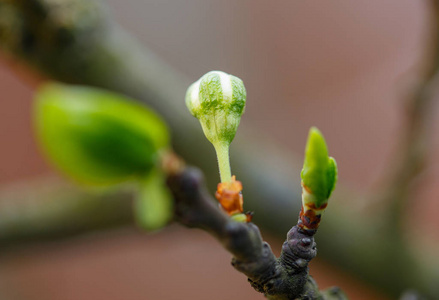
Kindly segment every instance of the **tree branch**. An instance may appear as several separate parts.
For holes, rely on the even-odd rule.
[[[412,182],[424,169],[427,164],[431,142],[433,111],[432,107],[439,81],[439,1],[431,0],[432,25],[431,46],[427,48],[424,57],[422,73],[410,91],[408,100],[405,104],[405,123],[395,156],[396,160],[389,164],[388,170],[390,170],[387,179],[383,180],[383,185],[381,194],[372,196],[371,203],[374,205],[385,203],[389,205],[383,218],[383,229],[388,231],[392,235],[398,234],[400,238],[403,232],[401,221],[404,216],[404,212],[410,199],[414,198],[412,193],[413,187]]]
[[[132,193],[129,188],[125,188],[110,192],[91,192],[81,191],[77,188],[61,182],[53,178],[45,178],[29,183],[21,183],[13,184],[0,190],[0,249],[14,244],[38,240],[44,240],[65,237],[66,233],[71,236],[89,231],[119,226],[133,221],[132,202]]]
[[[187,168],[180,172],[168,176],[168,185],[171,190],[176,201],[175,214],[179,223],[189,227],[201,228],[216,237],[227,250],[233,255],[232,264],[238,271],[246,275],[252,287],[259,292],[263,293],[268,299],[277,300],[300,299],[346,299],[342,292],[333,288],[329,294],[320,294],[317,285],[309,275],[308,262],[317,255],[316,244],[313,237],[315,230],[311,233],[303,231],[296,225],[287,233],[287,239],[283,244],[281,256],[277,259],[271,250],[269,244],[263,241],[258,227],[252,223],[237,222],[221,211],[210,196],[205,188],[201,172],[193,168]]]

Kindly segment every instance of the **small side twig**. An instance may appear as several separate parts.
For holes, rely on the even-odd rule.
[[[175,209],[175,216],[178,222],[188,227],[200,228],[215,236],[228,251],[233,255],[232,264],[236,270],[246,275],[252,287],[259,292],[263,293],[268,299],[276,300],[297,299],[345,299],[344,294],[337,289],[333,289],[326,293],[321,293],[316,283],[309,275],[308,263],[316,256],[317,250],[313,235],[315,231],[310,232],[303,230],[297,225],[288,232],[287,238],[282,247],[282,252],[279,258],[275,257],[268,243],[263,241],[258,227],[252,223],[236,222],[226,214],[215,204],[213,199],[208,193],[204,185],[204,180],[200,170],[193,168],[185,168],[178,172],[174,172],[168,175],[167,183],[172,192],[176,202]]]
[[[397,160],[389,166],[390,173],[387,180],[385,180],[384,189],[379,197],[374,196],[377,200],[373,203],[390,203],[386,212],[388,215],[385,226],[391,235],[397,233],[401,234],[401,222],[407,203],[411,197],[410,191],[412,187],[411,183],[416,176],[422,172],[427,164],[428,154],[431,138],[431,123],[433,115],[432,105],[439,81],[439,1],[431,0],[432,24],[432,35],[430,43],[429,55],[426,55],[423,63],[424,68],[423,72],[411,91],[407,102],[405,106],[405,115],[406,121],[404,130],[398,145],[399,153],[396,154]]]

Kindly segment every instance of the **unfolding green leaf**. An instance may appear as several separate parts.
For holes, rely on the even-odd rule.
[[[338,171],[336,162],[334,158],[333,157],[329,157],[328,176],[327,174],[328,182],[328,187],[332,187],[328,192],[327,198],[329,198],[332,192],[335,188],[336,183],[338,178]]]
[[[164,184],[165,179],[163,175],[157,171],[155,171],[145,180],[141,182],[139,193],[135,200],[134,207],[134,212],[136,220],[139,226],[149,231],[160,229],[169,223],[173,215],[173,205],[172,196]]]
[[[156,165],[159,150],[168,147],[169,141],[168,131],[163,121],[155,113],[141,105],[135,103],[127,97],[100,89],[82,86],[73,86],[55,83],[50,83],[45,85],[37,92],[35,108],[35,122],[38,139],[48,159],[58,168],[71,177],[80,182],[88,184],[108,184],[120,182],[131,177],[144,176]]]

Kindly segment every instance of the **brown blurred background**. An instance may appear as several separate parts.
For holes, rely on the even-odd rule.
[[[415,75],[428,38],[429,15],[426,2],[405,0],[335,1],[248,0],[244,1],[194,0],[186,1],[108,0],[111,11],[124,27],[173,66],[195,80],[207,71],[217,69],[236,75],[244,80],[248,94],[248,104],[236,140],[248,135],[255,139],[261,131],[301,159],[308,128],[314,124],[322,130],[328,142],[331,155],[337,158],[341,184],[360,192],[367,192],[378,187],[394,152],[404,117],[405,89]],[[146,236],[131,228],[125,228],[102,235],[90,235],[70,240],[23,248],[0,255],[0,299],[21,300],[54,299],[264,299],[251,289],[245,278],[230,266],[230,255],[205,233],[173,226],[157,234]],[[0,182],[3,189],[22,181],[52,173],[37,151],[31,130],[31,109],[34,78],[3,56],[0,63],[0,88],[2,100],[0,104]],[[420,192],[410,205],[413,212],[424,221],[415,228],[424,238],[439,241],[438,231],[439,191],[439,123],[433,123],[434,140],[429,165],[419,179]],[[386,299],[379,292],[319,260],[310,266],[321,287],[340,285],[352,299]],[[265,235],[277,252],[282,242]],[[412,225],[412,218],[407,218],[408,226]],[[436,105],[435,120],[439,112]]]

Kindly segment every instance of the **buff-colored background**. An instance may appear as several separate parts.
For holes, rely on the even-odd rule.
[[[209,70],[219,69],[243,78],[247,88],[248,104],[237,139],[247,134],[256,139],[262,131],[301,159],[308,128],[317,125],[325,134],[332,156],[337,158],[341,183],[361,193],[377,188],[393,155],[403,122],[406,87],[416,73],[424,47],[428,41],[429,18],[427,1],[413,0],[371,0],[367,1],[283,0],[270,1],[254,0],[197,0],[185,1],[109,0],[111,11],[123,26],[173,66],[195,80]],[[19,300],[64,300],[211,299],[264,299],[252,290],[243,275],[234,271],[230,264],[230,256],[212,238],[201,232],[174,227],[153,236],[146,236],[131,229],[124,229],[102,236],[89,235],[65,242],[41,245],[0,254],[0,299]],[[25,180],[52,173],[38,153],[31,132],[31,106],[33,89],[37,80],[19,68],[6,57],[0,55],[0,188]],[[420,188],[407,213],[407,227],[416,223],[418,234],[438,242],[439,212],[439,139],[438,108],[434,108],[435,120],[431,128],[434,135],[429,166],[417,181]],[[341,285],[353,299],[386,299],[371,287],[357,282],[354,277],[317,260],[310,269],[322,286]],[[272,240],[273,246],[277,252],[282,241]]]

